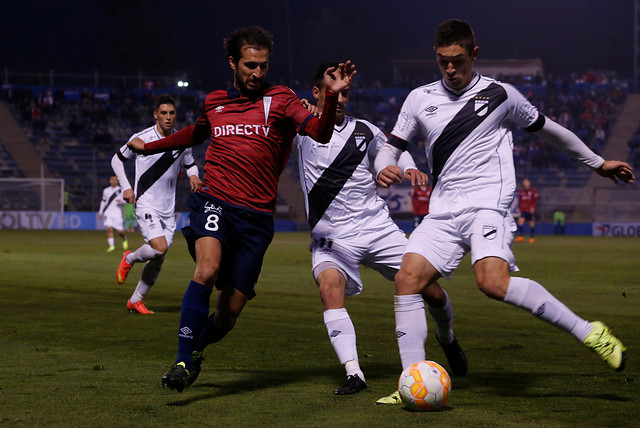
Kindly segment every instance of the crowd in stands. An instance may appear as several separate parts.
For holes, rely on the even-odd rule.
[[[99,192],[105,185],[110,173],[110,158],[131,135],[153,124],[152,107],[156,96],[167,91],[143,88],[129,91],[100,88],[50,88],[4,85],[1,99],[11,107],[13,113],[55,177],[65,178],[66,187],[69,192],[70,210],[95,210],[99,201]],[[505,76],[500,78],[517,86],[544,114],[575,132],[596,152],[601,152],[626,96],[626,86],[619,82],[609,82],[604,74],[590,74],[579,79],[575,76],[557,79],[550,76],[546,79]],[[391,131],[400,108],[411,87],[383,88],[376,82],[367,88],[356,83],[352,90],[348,114],[369,120],[387,133]],[[576,169],[580,165],[533,135],[514,128],[515,147],[514,154],[517,170],[548,169]],[[182,127],[195,123],[206,92],[170,89],[177,102],[178,126]],[[639,162],[640,129],[637,138],[630,145],[630,158],[633,150],[635,163]],[[413,146],[413,154],[419,164],[425,161],[424,150],[418,144]],[[193,148],[201,168],[206,145]],[[309,90],[300,89],[297,94],[304,98],[312,98]],[[3,177],[10,176],[5,170],[0,170]],[[7,151],[0,150],[3,158]],[[296,168],[291,161],[289,168]]]

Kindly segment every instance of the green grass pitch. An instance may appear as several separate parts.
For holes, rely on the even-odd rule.
[[[137,282],[142,265],[135,265],[125,286],[115,284],[115,271],[122,252],[106,253],[105,232],[0,231],[0,426],[239,426],[484,427],[640,427],[640,356],[636,351],[640,346],[640,239],[538,236],[535,244],[516,244],[515,252],[522,275],[537,280],[583,318],[605,321],[629,348],[627,370],[618,374],[567,334],[540,321],[523,311],[487,298],[475,287],[468,256],[451,281],[440,281],[453,300],[455,332],[469,360],[469,375],[453,379],[450,401],[442,412],[412,413],[399,406],[374,406],[376,399],[393,391],[401,370],[394,332],[393,285],[375,272],[363,268],[364,293],[346,301],[357,332],[360,360],[370,388],[355,396],[335,397],[332,390],[344,382],[344,373],[330,345],[322,318],[322,307],[310,271],[307,233],[278,233],[267,254],[255,298],[248,304],[235,329],[221,342],[207,349],[203,371],[196,383],[181,394],[160,388],[160,378],[175,357],[181,298],[195,268],[181,236],[177,235],[158,281],[145,301],[156,314],[148,316],[127,313],[125,304]],[[449,367],[434,337],[431,319],[426,357]],[[134,249],[143,242],[138,234],[129,238]]]

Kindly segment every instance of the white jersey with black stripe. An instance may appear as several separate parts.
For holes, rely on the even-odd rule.
[[[99,213],[105,217],[109,217],[118,219],[123,217],[123,211],[124,200],[122,196],[122,190],[120,186],[109,186],[104,188],[99,209]]]
[[[135,177],[134,192],[136,196],[136,210],[143,209],[151,209],[160,214],[169,216],[173,215],[175,210],[176,184],[181,165],[187,168],[195,165],[191,148],[148,155],[141,155],[134,152],[125,144],[119,149],[118,157],[123,161],[136,157],[135,164]],[[132,136],[129,141],[139,137],[146,143],[164,138],[158,133],[157,126],[154,125]],[[127,182],[123,183],[119,175],[120,184],[124,191],[132,186]]]
[[[374,227],[378,224],[383,225],[388,218],[388,209],[385,202],[377,193],[375,181],[371,171],[371,163],[380,147],[388,141],[383,132],[367,121],[347,116],[342,124],[334,126],[334,131],[329,144],[320,144],[308,136],[295,136],[294,147],[297,153],[301,186],[304,194],[307,217],[312,228],[312,233],[325,235],[342,231],[354,232],[359,222],[366,221],[367,227]]]
[[[513,86],[480,75],[475,73],[470,84],[461,91],[455,92],[445,86],[442,80],[416,88],[406,97],[392,134],[405,141],[411,141],[415,134],[421,132],[425,139],[426,156],[434,178],[434,186],[430,204],[430,214],[456,213],[469,208],[484,208],[508,210],[514,196],[516,187],[512,135],[508,127],[509,122],[521,127],[530,127],[538,118],[538,110]]]

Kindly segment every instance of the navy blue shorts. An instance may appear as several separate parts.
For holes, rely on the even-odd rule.
[[[182,232],[187,241],[191,256],[195,259],[195,242],[199,237],[208,236],[218,239],[222,245],[222,258],[216,288],[220,289],[230,286],[240,291],[250,299],[256,296],[254,289],[260,273],[264,255],[273,238],[274,232],[273,215],[230,204],[211,196],[200,193],[194,193],[189,197],[188,204],[191,209],[190,216],[190,225],[183,228]]]
[[[524,221],[533,221],[535,220],[535,216],[533,213],[529,212],[521,212],[520,216],[526,220]]]

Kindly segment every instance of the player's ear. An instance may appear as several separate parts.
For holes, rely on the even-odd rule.
[[[316,86],[315,85],[312,89],[312,93],[315,99],[318,100],[320,91],[321,89]]]
[[[472,51],[471,58],[472,56],[472,61],[475,61],[477,59],[479,51],[479,47],[477,46],[476,45]]]
[[[237,64],[232,56],[229,56],[228,60],[230,68],[234,71],[236,71]]]

